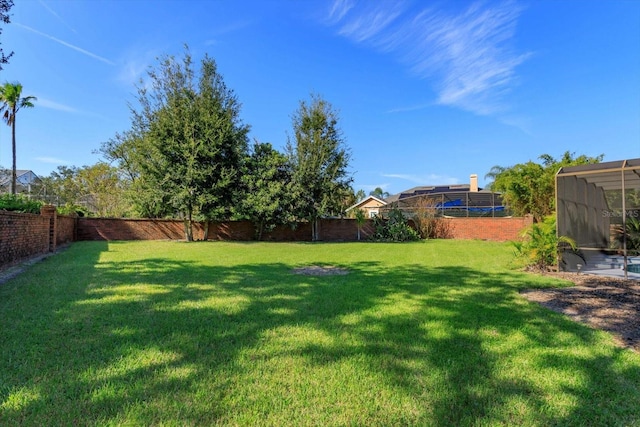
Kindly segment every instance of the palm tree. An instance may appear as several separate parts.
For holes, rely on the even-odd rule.
[[[3,111],[2,118],[12,129],[12,181],[11,190],[12,194],[16,194],[16,182],[17,178],[16,167],[16,146],[15,129],[16,115],[19,110],[24,107],[34,107],[33,101],[38,99],[33,96],[28,96],[22,97],[22,86],[19,82],[11,83],[7,82],[2,86],[0,86],[0,102],[2,102],[2,107],[0,111]]]

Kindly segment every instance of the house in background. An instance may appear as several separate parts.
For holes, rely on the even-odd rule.
[[[30,170],[16,170],[17,177],[16,182],[16,193],[20,193],[31,194],[35,185],[41,182],[40,178],[35,173]],[[3,169],[5,170],[0,170],[0,193],[11,193],[12,170]]]
[[[379,214],[379,209],[387,204],[387,202],[374,196],[371,195],[353,205],[346,210],[346,213],[354,209],[359,209],[364,211],[367,218],[373,218]]]
[[[406,216],[410,217],[421,211],[428,211],[437,216],[454,217],[477,217],[481,216],[498,217],[508,216],[509,212],[503,204],[502,194],[479,188],[477,174],[471,174],[469,184],[440,185],[432,186],[423,186],[415,187],[392,196],[386,198],[386,205],[380,208],[380,213],[384,216],[385,212],[395,208],[401,210]]]

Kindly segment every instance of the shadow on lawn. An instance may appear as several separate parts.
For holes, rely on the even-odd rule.
[[[58,267],[43,265],[10,289],[0,289],[0,299],[11,299],[15,292],[32,296],[28,306],[13,312],[1,304],[3,359],[0,363],[1,424],[88,424],[109,422],[209,424],[228,421],[241,376],[246,352],[260,353],[265,333],[304,324],[333,337],[337,343],[347,336],[359,344],[332,345],[310,344],[261,354],[267,358],[276,357],[278,351],[305,358],[311,364],[328,366],[354,356],[363,356],[370,369],[423,407],[395,423],[436,425],[513,424],[526,419],[544,425],[592,423],[602,425],[636,423],[640,414],[633,400],[638,398],[639,366],[625,372],[617,368],[624,350],[604,350],[595,358],[585,359],[572,354],[574,345],[598,345],[597,333],[520,299],[515,290],[526,287],[526,276],[518,274],[490,274],[462,267],[429,268],[418,264],[390,269],[375,262],[349,264],[349,276],[301,276],[292,274],[290,265],[275,263],[228,267],[208,266],[161,258],[119,263],[97,262],[106,244],[71,248],[67,255],[70,260],[82,254],[86,261],[69,270],[61,256]],[[558,390],[571,396],[574,404],[561,414],[548,410],[555,396],[547,396],[525,377],[505,371],[503,359],[530,346],[537,349],[529,362],[532,367],[574,371],[587,380],[574,386],[558,385]],[[58,274],[55,284],[44,292],[38,286],[37,275]],[[202,379],[208,379],[206,401],[198,401]],[[505,348],[501,339],[521,333],[521,340],[507,339],[516,348]],[[357,323],[344,322],[348,315],[357,316]],[[404,309],[387,311],[393,303]],[[136,420],[126,412],[135,407]],[[626,407],[625,400],[610,397],[629,395]]]

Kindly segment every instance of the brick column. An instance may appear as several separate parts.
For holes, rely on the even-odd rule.
[[[56,248],[57,224],[57,211],[55,206],[51,205],[45,205],[41,207],[41,216],[49,218],[49,252],[55,252]]]

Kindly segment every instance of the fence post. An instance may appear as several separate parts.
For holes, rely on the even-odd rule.
[[[57,224],[57,211],[55,205],[45,205],[41,207],[41,216],[49,218],[49,252],[55,252],[56,248]]]

